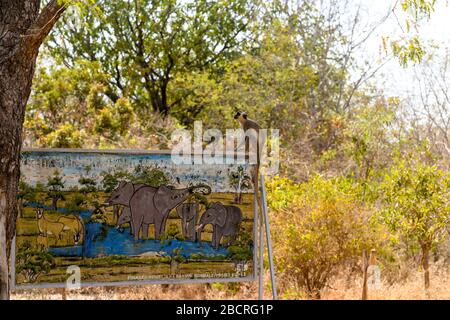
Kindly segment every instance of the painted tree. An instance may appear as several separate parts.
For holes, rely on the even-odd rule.
[[[169,184],[170,180],[165,173],[165,172],[156,166],[147,166],[137,165],[133,173],[132,182],[137,183],[141,183],[149,185],[156,187]]]
[[[421,266],[424,272],[424,289],[428,289],[430,285],[429,262],[429,255],[431,250],[448,236],[447,229],[450,219],[450,175],[440,170],[436,167],[420,163],[410,163],[403,161],[394,166],[382,185],[382,189],[384,197],[384,207],[381,212],[383,221],[390,227],[391,231],[398,234],[406,241],[412,241],[420,247],[421,257]]]
[[[25,181],[21,180],[19,183],[19,191],[17,196],[18,200],[18,213],[19,217],[23,218],[23,212],[24,202],[27,201],[35,201],[36,199],[36,192],[35,188],[34,188],[25,182]]]
[[[57,210],[57,202],[60,200],[65,200],[64,194],[62,190],[63,188],[64,190],[64,183],[63,179],[58,170],[55,170],[52,177],[48,177],[47,187],[48,191],[47,190],[48,198],[52,200],[52,210]]]
[[[235,194],[234,202],[240,204],[242,203],[242,194],[243,190],[250,189],[251,187],[251,179],[250,175],[248,175],[242,166],[240,166],[234,171],[230,172],[229,177],[230,184],[233,186],[236,191],[236,196]]]
[[[37,58],[40,46],[66,8],[67,2],[55,0],[50,0],[41,8],[41,0],[2,0],[0,10],[0,147],[0,287],[0,299],[9,299],[9,262],[11,251],[11,244],[15,231],[17,212],[17,196],[19,180],[20,154],[22,142],[22,130],[26,104],[29,96]]]
[[[80,177],[78,181],[78,182],[81,186],[80,191],[82,193],[86,196],[89,193],[95,192],[97,189],[96,187],[97,183],[95,179],[90,176],[90,171],[92,170],[91,166],[87,166],[84,168],[85,174]]]

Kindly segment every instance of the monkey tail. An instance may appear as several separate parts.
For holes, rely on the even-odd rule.
[[[261,218],[262,220],[264,216],[263,213],[263,208],[261,198],[259,183],[259,163],[257,163],[257,164],[254,168],[254,170],[252,174],[253,177],[252,178],[254,187],[254,191],[257,198],[258,210],[260,220]]]

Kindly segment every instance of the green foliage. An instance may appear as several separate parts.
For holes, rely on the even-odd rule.
[[[19,249],[16,258],[16,273],[24,276],[26,282],[31,283],[36,282],[39,276],[47,273],[51,270],[54,265],[54,260],[52,255],[47,252],[38,250],[32,247],[29,242],[25,242]]]
[[[182,263],[186,261],[186,258],[181,254],[182,250],[182,248],[176,248],[172,250],[170,255],[169,255],[171,259],[171,262]]]
[[[197,203],[205,208],[208,208],[209,206],[209,202],[206,196],[203,195],[199,193],[194,192],[189,194],[186,200],[186,203]],[[198,210],[201,211],[201,209]]]
[[[415,161],[405,160],[397,163],[392,167],[384,182],[381,187],[382,198],[384,205],[380,212],[380,216],[382,220],[394,233],[398,233],[406,239],[412,239],[422,246],[427,246],[428,248],[441,242],[447,237],[447,227],[450,221],[450,175],[440,170],[435,166],[425,164]]]
[[[87,143],[100,147],[107,146],[108,141],[118,140],[119,137],[128,137],[134,118],[134,112],[127,98],[121,97],[113,101],[107,96],[108,75],[101,71],[101,65],[97,62],[91,62],[84,60],[76,60],[72,67],[62,66],[41,67],[36,73],[34,89],[29,102],[24,126],[27,134],[25,138],[25,143],[34,144],[44,147],[77,148],[83,147]]]
[[[130,174],[127,172],[118,170],[112,173],[108,172],[105,171],[101,172],[102,179],[101,183],[102,187],[105,192],[110,192],[112,191],[118,186],[119,182],[123,180],[128,181],[132,178]]]
[[[246,173],[245,169],[241,166],[239,166],[235,171],[231,171],[229,174],[229,181],[230,183],[234,188],[237,193],[237,203],[241,203],[241,195],[244,190],[246,190],[251,189],[252,185],[251,176]]]
[[[228,128],[239,125],[232,117],[237,109],[245,111],[263,127],[280,129],[281,145],[281,176],[265,182],[273,229],[275,255],[284,296],[305,298],[299,287],[315,298],[333,275],[350,265],[357,266],[362,251],[376,248],[378,253],[387,256],[385,268],[394,269],[391,249],[401,253],[424,249],[422,256],[446,241],[449,222],[449,197],[448,158],[432,151],[435,128],[409,122],[400,114],[402,102],[399,98],[387,96],[376,86],[356,87],[352,76],[364,70],[347,51],[352,44],[341,19],[327,15],[339,8],[330,4],[330,13],[324,12],[316,2],[308,0],[296,3],[277,0],[267,2],[241,0],[215,1],[138,0],[134,1],[89,0],[89,5],[75,5],[63,17],[47,44],[46,55],[38,67],[25,118],[25,145],[46,147],[145,148],[170,148],[170,133],[177,127],[191,128],[195,120],[201,119],[207,127]],[[415,32],[434,10],[435,0],[405,0],[398,3],[406,13],[406,34],[400,38],[384,37],[384,46],[391,49],[402,65],[421,62],[428,52]],[[121,180],[158,186],[172,183],[159,168],[140,166],[133,172],[104,172],[98,187],[106,192],[113,191]],[[107,223],[95,191],[97,186],[88,171],[80,179],[81,188],[64,203],[70,211],[79,211],[86,204],[95,208],[92,220]],[[56,172],[46,186],[32,187],[21,181],[18,197],[21,201],[34,201],[39,192],[46,191],[55,203],[62,199],[64,183]],[[229,247],[227,256],[191,255],[190,261],[251,260],[249,235],[239,234],[237,240]],[[242,167],[228,176],[238,192],[250,187],[250,180]],[[208,207],[208,197],[199,193],[192,193],[187,200]],[[170,224],[165,240],[182,239],[179,227]],[[114,257],[97,262],[99,266],[127,264],[122,257]],[[155,258],[155,263],[173,263],[181,256],[178,249],[171,257]],[[133,258],[133,264],[142,263]]]
[[[386,50],[387,46],[388,41],[393,53],[398,59],[402,66],[406,67],[410,64],[418,64],[422,61],[426,53],[426,49],[422,40],[417,36],[417,32],[420,28],[420,23],[425,20],[425,21],[429,20],[435,8],[436,0],[402,0],[400,3],[402,10],[406,13],[406,17],[404,20],[405,30],[402,30],[404,34],[403,37],[390,39],[389,35],[383,38],[383,45]]]
[[[124,267],[135,266],[155,265],[161,263],[166,264],[170,263],[170,257],[166,256],[160,257],[133,257],[122,255],[109,255],[111,256],[84,259],[78,263],[82,267],[89,267],[91,268],[119,266],[126,266]]]
[[[83,175],[79,178],[78,182],[81,186],[80,190],[79,191],[85,195],[89,193],[93,193],[97,190],[96,185],[97,184],[96,180],[90,177],[89,178],[89,174],[92,169],[89,165],[84,168],[85,172],[85,175]]]
[[[19,191],[17,195],[18,198],[23,201],[29,201],[31,202],[36,201],[36,195],[37,197],[36,191],[37,190],[28,184],[22,179],[19,182]]]
[[[331,179],[325,179],[317,175],[306,183],[298,185],[282,180],[275,179],[269,184],[268,193],[270,197],[269,205],[273,208],[272,219],[275,257],[278,270],[284,277],[294,279],[295,283],[305,290],[310,297],[320,298],[320,292],[328,283],[331,277],[337,273],[339,269],[352,261],[358,260],[364,250],[379,247],[384,240],[384,233],[382,228],[374,222],[369,222],[370,216],[369,208],[358,199],[359,187],[350,180],[341,178]]]
[[[254,12],[253,2],[241,0],[233,0],[212,2],[204,0],[199,1],[151,0],[121,1],[102,0],[97,5],[101,12],[95,11],[88,8],[71,8],[68,13],[62,17],[48,43],[48,47],[53,56],[73,66],[76,57],[83,57],[91,61],[99,61],[104,71],[112,77],[105,92],[113,101],[126,93],[139,110],[142,117],[146,114],[150,105],[155,112],[167,114],[171,107],[181,102],[180,98],[174,99],[168,95],[167,89],[174,76],[180,73],[211,69],[220,69],[224,63],[235,56],[245,43],[245,34]],[[107,115],[103,114],[101,120],[108,124]]]
[[[391,154],[394,144],[389,138],[390,132],[392,128],[395,115],[398,109],[398,99],[392,98],[388,99],[382,98],[378,98],[374,99],[364,93],[358,93],[355,97],[358,106],[353,109],[352,113],[345,122],[343,126],[341,141],[339,148],[336,153],[336,159],[331,160],[331,166],[338,168],[345,166],[348,168],[345,174],[352,177],[363,185],[365,193],[369,200],[375,200],[377,196],[375,189],[377,185],[376,182],[382,179],[386,169],[389,167],[391,160]],[[342,161],[347,158],[349,161]]]

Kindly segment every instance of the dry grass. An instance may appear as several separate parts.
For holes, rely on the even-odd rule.
[[[66,291],[66,299],[95,300],[174,300],[181,299],[196,300],[217,299],[221,300],[232,299],[257,299],[257,287],[254,283],[232,284],[200,284],[178,285],[155,285],[128,287],[108,287],[86,288],[70,291]],[[16,292],[12,295],[12,299],[34,299],[45,300],[49,299],[54,300],[59,299],[63,299],[63,289],[34,289],[32,290],[21,290]]]
[[[423,273],[417,270],[411,271],[411,275],[403,283],[397,282],[391,285],[384,281],[381,282],[381,286],[379,290],[369,290],[369,300],[422,300],[427,299],[446,300],[450,300],[450,270],[441,269],[437,270],[436,269],[431,272],[430,278],[431,284],[428,294],[424,289],[423,282]],[[350,284],[350,288],[346,289],[348,283],[342,278],[335,280],[333,287],[337,289],[327,291],[322,294],[322,299],[333,300],[339,299],[350,300],[354,300],[361,299],[362,290],[361,279],[356,280]]]
[[[210,284],[168,285],[155,285],[128,287],[109,287],[87,288],[71,291],[66,291],[66,299],[77,299],[122,300],[126,299],[137,300],[147,299],[152,300],[166,300],[189,299],[196,300],[217,299],[221,300],[234,299],[257,299],[257,283],[215,283]],[[450,299],[450,268],[434,268],[431,273],[431,287],[428,294],[423,290],[422,272],[416,270],[412,271],[410,276],[403,282],[390,285],[383,281],[379,290],[369,290],[369,299],[380,300],[395,300],[406,299],[411,300],[434,299]],[[357,300],[361,298],[361,277],[357,277],[351,281],[342,276],[332,282],[329,289],[322,292],[322,300],[335,300],[339,299],[350,300]],[[35,289],[33,290],[22,290],[13,292],[12,299],[63,299],[62,289]],[[292,287],[286,289],[279,297],[283,299],[304,299],[307,295]],[[265,299],[271,299],[270,288],[267,284],[271,281],[266,273]]]

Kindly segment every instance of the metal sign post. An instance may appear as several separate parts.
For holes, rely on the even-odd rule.
[[[261,212],[259,216],[259,257],[260,261],[259,266],[259,289],[258,294],[259,300],[263,300],[264,283],[263,279],[264,273],[264,230],[263,225],[265,226],[266,242],[268,253],[271,282],[273,300],[277,300],[276,281],[274,269],[272,246],[271,236],[270,231],[270,224],[268,214],[267,200],[266,196],[265,183],[264,175],[260,175],[260,186],[259,186],[261,194],[260,197],[262,205]]]

